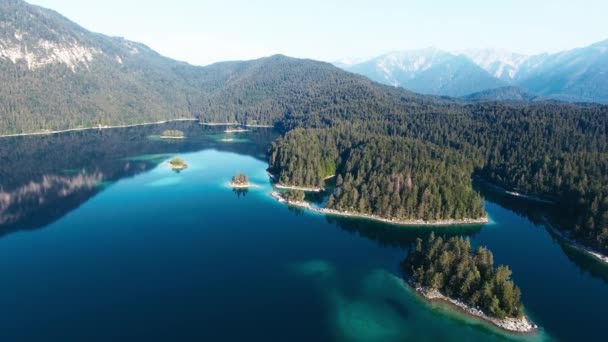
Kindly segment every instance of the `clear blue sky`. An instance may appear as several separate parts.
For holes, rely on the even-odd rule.
[[[222,60],[247,59],[278,53],[294,56],[333,61],[346,57],[369,57],[390,51],[421,48],[433,46],[449,50],[494,47],[527,54],[558,51],[587,45],[608,38],[608,0],[506,0],[502,1],[486,0],[426,1],[395,0],[351,1],[309,0],[294,1],[284,0],[257,1],[253,0],[226,0],[222,1],[194,0],[137,0],[30,0],[29,2],[56,10],[90,30],[142,42],[167,56],[200,65]]]

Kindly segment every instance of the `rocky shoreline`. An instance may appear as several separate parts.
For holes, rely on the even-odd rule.
[[[179,137],[175,136],[165,136],[161,135],[160,138],[163,139],[171,139],[182,140],[186,138],[183,136]]]
[[[271,125],[257,124],[246,124],[245,127],[260,128],[272,128],[275,126]]]
[[[182,165],[176,165],[172,164],[169,162],[167,162],[166,165],[171,169],[175,171],[181,171],[186,169],[189,167],[186,164]]]
[[[250,130],[244,129],[228,129],[223,132],[225,133],[240,133],[247,132]]]
[[[548,228],[554,233],[574,248],[579,250],[590,255],[605,264],[608,264],[608,256],[600,253],[589,247],[583,245],[570,238],[567,234],[556,227],[551,223],[547,217],[543,216],[542,218]]]
[[[322,214],[367,219],[395,225],[401,225],[418,226],[422,225],[437,226],[447,226],[473,224],[481,224],[489,222],[488,216],[477,219],[468,219],[456,220],[452,219],[448,220],[430,221],[420,220],[399,220],[383,218],[378,216],[356,213],[338,211],[338,210],[323,208],[316,208],[307,202],[295,202],[286,200],[280,193],[275,191],[271,195],[279,200],[279,202],[283,202],[289,205],[300,207]]]
[[[235,126],[240,124],[237,122],[200,122],[200,125],[209,126]]]
[[[480,181],[497,191],[514,197],[517,197],[528,200],[548,204],[554,204],[554,201],[544,198],[530,194],[521,193],[516,191],[506,189],[498,185],[484,179],[480,177],[475,177],[475,179]]]
[[[229,182],[228,185],[229,186],[232,188],[242,189],[246,189],[256,187],[256,185],[251,183],[245,184],[238,184],[231,182]]]
[[[171,122],[188,121],[195,121],[199,119],[193,118],[179,118],[175,119],[163,120],[155,122],[146,122],[137,124],[115,125],[101,125],[90,127],[73,128],[69,129],[59,130],[48,130],[37,132],[24,133],[20,133],[0,135],[0,138],[16,137],[23,136],[50,135],[68,132],[79,131],[96,130],[121,128],[125,128],[141,126],[157,125]]]
[[[306,202],[292,201],[290,201],[286,199],[279,193],[275,191],[271,192],[271,196],[275,198],[281,203],[285,203],[289,205],[303,208],[315,211],[315,208],[312,207],[310,203]]]
[[[442,301],[447,303],[456,307],[461,311],[469,315],[483,320],[492,324],[497,327],[509,332],[522,333],[532,333],[538,330],[538,326],[528,320],[525,316],[521,318],[509,318],[501,319],[488,316],[480,310],[469,306],[457,300],[448,297],[435,290],[431,290],[409,283],[408,283],[420,296],[429,301]]]
[[[306,192],[320,192],[324,190],[323,188],[313,188],[307,187],[295,186],[285,185],[277,183],[274,186],[279,189],[294,190],[298,190]]]

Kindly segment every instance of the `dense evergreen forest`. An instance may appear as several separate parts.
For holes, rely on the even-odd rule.
[[[244,124],[273,124],[285,133],[297,128],[307,129],[286,135],[272,147],[270,166],[280,177],[280,182],[309,186],[324,186],[324,178],[336,173],[336,181],[341,180],[329,206],[394,216],[437,217],[458,217],[478,214],[480,205],[469,184],[472,176],[477,175],[504,188],[543,197],[555,202],[561,217],[562,226],[583,242],[608,252],[608,106],[580,105],[555,102],[527,103],[468,102],[446,98],[419,95],[402,89],[378,84],[360,76],[345,72],[327,63],[276,56],[251,61],[219,63],[204,67],[193,66],[163,57],[142,44],[92,33],[54,12],[16,0],[0,3],[0,36],[5,44],[12,44],[32,53],[33,60],[43,61],[50,57],[40,42],[63,48],[78,46],[92,51],[91,58],[72,65],[55,62],[33,69],[23,60],[0,59],[0,134],[17,133],[88,126],[136,123],[183,117],[197,117],[203,122],[238,122]],[[418,193],[406,192],[409,176]]]
[[[281,181],[286,183],[323,186],[322,178],[329,172],[320,172],[329,157],[336,155],[336,167],[340,173],[351,148],[360,139],[354,136],[405,137],[457,153],[473,165],[470,173],[507,189],[540,197],[555,202],[561,226],[571,232],[574,237],[603,251],[608,253],[608,106],[576,105],[549,102],[530,105],[493,103],[462,104],[428,103],[411,101],[412,108],[400,108],[397,104],[385,115],[355,108],[349,115],[342,115],[339,111],[323,112],[306,115],[287,115],[281,124],[285,127],[325,128],[336,132],[320,139],[311,131],[287,135],[272,146],[270,160],[271,168],[281,175]],[[316,148],[327,151],[324,155],[314,152]],[[398,159],[397,154],[387,149],[386,153]],[[291,154],[293,162],[289,163],[286,154]]]
[[[326,208],[374,215],[401,220],[422,219],[429,221],[475,218],[484,216],[481,198],[472,188],[471,175],[475,164],[463,155],[422,141],[398,137],[377,136],[354,132],[348,128],[336,129],[295,129],[273,143],[270,152],[271,171],[278,173],[280,182],[317,187],[324,185],[325,179],[337,173],[335,186],[326,204]]]
[[[432,234],[427,241],[417,239],[416,248],[410,251],[401,266],[405,276],[410,279],[418,286],[436,290],[451,298],[459,300],[472,307],[478,307],[486,314],[497,318],[518,317],[524,316],[523,306],[520,300],[521,293],[519,289],[510,278],[512,271],[506,266],[494,267],[493,255],[488,249],[480,247],[472,254],[470,241],[461,237],[453,237],[445,240]]]

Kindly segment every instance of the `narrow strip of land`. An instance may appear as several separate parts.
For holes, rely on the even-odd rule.
[[[474,224],[483,224],[489,222],[489,220],[487,216],[475,219],[470,218],[439,220],[423,220],[419,219],[405,220],[389,219],[374,215],[363,214],[354,212],[346,212],[325,208],[318,208],[313,206],[309,203],[304,201],[290,201],[283,197],[280,193],[275,191],[270,194],[280,202],[293,206],[299,207],[323,214],[328,215],[349,217],[356,218],[361,218],[390,224],[408,226],[448,226]]]
[[[481,319],[509,332],[526,333],[530,333],[537,330],[538,326],[530,322],[525,316],[521,318],[505,318],[503,319],[491,317],[487,315],[479,309],[473,308],[462,302],[448,297],[436,290],[429,290],[421,287],[417,287],[410,284],[408,285],[414,288],[417,293],[426,300],[431,301],[441,301],[453,306],[462,312],[471,316]]]
[[[306,192],[320,192],[324,190],[323,188],[313,187],[308,187],[294,186],[277,183],[274,186],[279,189],[294,190],[298,190]]]
[[[135,124],[117,125],[101,125],[90,127],[73,128],[69,129],[61,130],[52,130],[36,132],[0,135],[0,138],[15,137],[24,136],[47,135],[57,134],[62,133],[76,131],[94,130],[97,129],[105,129],[124,128],[141,126],[162,124],[171,122],[184,121],[195,121],[199,119],[193,118],[177,118],[179,119],[163,120],[155,122],[148,122]]]
[[[604,255],[593,249],[589,247],[583,245],[577,242],[568,236],[561,230],[557,227],[552,224],[547,217],[543,216],[543,220],[548,228],[549,229],[568,244],[574,248],[588,254],[598,260],[605,264],[608,264],[608,256]]]
[[[232,126],[239,125],[239,123],[237,122],[202,122],[199,124],[207,126]]]
[[[271,125],[254,124],[249,124],[245,125],[246,127],[259,128],[272,128],[275,126]]]
[[[240,133],[247,132],[250,130],[244,129],[228,129],[223,132],[228,133]]]
[[[554,201],[537,196],[529,194],[522,193],[515,191],[506,189],[500,186],[490,182],[480,177],[475,178],[479,180],[493,188],[495,190],[512,196],[521,198],[533,201],[538,202],[549,204],[554,204]]]

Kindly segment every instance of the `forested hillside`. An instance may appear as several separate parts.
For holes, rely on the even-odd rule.
[[[199,67],[165,58],[142,44],[90,32],[57,13],[19,0],[0,1],[0,96],[0,134],[24,133],[92,126],[130,124],[188,117],[198,117],[204,122],[237,122],[255,124],[273,124],[289,113],[305,114],[336,108],[346,113],[354,108],[369,109],[373,112],[386,111],[393,103],[387,99],[388,93],[397,94],[407,100],[418,98],[416,94],[397,91],[374,83],[361,76],[346,73],[327,63],[276,56],[253,61],[217,63],[206,67]]]
[[[0,134],[28,132],[72,128],[80,126],[113,125],[154,121],[182,117],[193,117],[189,104],[194,90],[173,69],[188,65],[161,56],[142,44],[90,32],[53,11],[34,6],[18,0],[0,1],[0,105]]]

